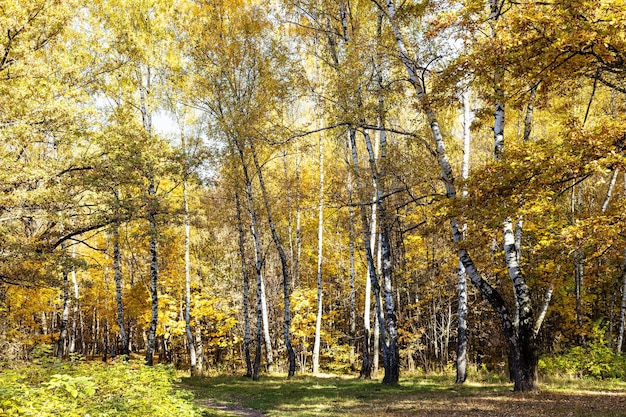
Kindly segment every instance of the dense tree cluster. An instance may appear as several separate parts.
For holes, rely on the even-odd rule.
[[[398,383],[400,368],[434,370],[456,363],[458,383],[465,381],[467,363],[509,371],[517,391],[535,390],[538,356],[592,343],[601,331],[610,348],[621,353],[626,319],[626,123],[626,8],[620,0],[587,1],[429,0],[403,2],[367,0],[212,1],[190,0],[97,0],[86,5],[70,0],[0,1],[0,360],[27,359],[36,345],[54,343],[56,356],[110,356],[141,352],[147,363],[173,362],[199,375],[212,369],[240,371],[257,380],[263,371],[343,371],[369,378],[383,366],[385,383]]]

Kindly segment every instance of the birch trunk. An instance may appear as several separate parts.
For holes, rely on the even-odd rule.
[[[253,365],[253,380],[257,381],[259,377],[262,346],[262,340],[265,340],[267,368],[270,373],[273,368],[273,358],[267,313],[267,306],[265,296],[265,289],[262,271],[263,262],[256,210],[254,206],[254,202],[252,188],[252,182],[248,170],[247,164],[242,146],[237,140],[233,140],[240,158],[242,170],[246,186],[246,193],[248,204],[248,211],[251,221],[251,231],[255,253],[255,266],[257,281],[257,329],[256,338],[255,357]]]
[[[532,130],[532,119],[534,108],[534,104],[538,85],[536,82],[531,88],[529,101],[527,105],[526,113],[524,121],[524,126],[523,141],[529,141]]]
[[[72,330],[70,339],[69,350],[68,348],[69,353],[76,353],[76,348],[77,334],[79,315],[79,287],[76,274],[76,270],[74,265],[70,274],[74,292],[73,302],[72,317]],[[75,259],[76,255],[76,247],[72,245],[72,259]]]
[[[534,377],[536,373],[536,351],[533,346],[524,346],[520,348],[518,341],[518,336],[514,330],[512,322],[504,301],[498,292],[485,281],[476,268],[470,256],[464,248],[459,248],[459,257],[471,281],[490,303],[499,316],[504,334],[509,344],[509,348],[515,361],[514,368],[521,370],[516,373],[514,391],[526,391],[535,389],[536,383]],[[400,31],[395,19],[395,7],[392,0],[387,0],[387,11],[395,38],[399,56],[404,65],[431,129],[436,148],[437,157],[445,187],[447,198],[456,198],[456,193],[453,174],[437,119],[435,114],[426,98],[424,89],[418,76],[415,65],[409,57]],[[458,243],[462,236],[458,223],[454,218],[450,220],[454,241]],[[532,341],[532,326],[530,326],[529,334],[521,334],[520,339]],[[517,289],[521,288],[518,282]],[[526,331],[526,327],[520,330]]]
[[[262,274],[262,266],[261,245],[258,230],[257,218],[252,191],[252,185],[243,151],[237,142],[237,149],[240,159],[246,187],[246,192],[248,213],[251,221],[251,231],[255,255],[255,269],[257,281],[257,289],[256,293],[257,305],[257,316],[256,337],[255,354],[252,377],[256,382],[259,378],[262,349],[264,314],[264,286]],[[272,361],[271,348],[271,343],[270,348],[267,352],[268,369],[270,367],[269,363]],[[269,336],[264,339],[268,340]]]
[[[369,135],[365,131],[364,138],[369,158],[369,163],[372,174],[376,196],[376,205],[379,211],[381,223],[379,238],[382,267],[385,313],[384,321],[378,315],[381,322],[381,333],[384,337],[383,344],[383,360],[385,371],[383,383],[390,384],[397,384],[399,380],[399,359],[397,321],[392,283],[392,273],[391,250],[389,238],[389,221],[387,217],[385,203],[383,196],[383,175],[376,162],[376,154]],[[381,130],[379,145],[380,160],[384,159],[386,152],[386,137]],[[383,324],[386,329],[382,329]]]
[[[352,178],[352,171],[349,169],[347,182],[348,184],[348,197],[349,219],[349,239],[350,289],[350,338],[354,341],[351,350],[351,363],[355,353],[357,340],[356,337],[356,290],[355,281],[356,277],[355,262],[355,255],[354,216],[353,199],[352,195],[353,191]],[[363,367],[369,368],[369,350],[364,350],[363,355]],[[367,329],[368,335],[369,338],[369,329]],[[364,349],[369,347],[364,345]]]
[[[620,307],[620,319],[617,336],[616,347],[616,353],[622,353],[624,333],[626,325],[626,249],[623,253],[624,258],[624,262],[622,268],[622,272],[621,276],[622,280],[622,286],[621,291],[622,291]],[[603,205],[603,211],[605,211],[608,206],[608,201],[612,192],[612,188],[614,186],[612,177],[611,184],[607,192],[607,196]],[[624,176],[624,187],[626,192],[626,173]],[[614,172],[614,176],[616,176],[617,168]]]
[[[583,324],[583,304],[582,299],[583,277],[584,272],[583,265],[584,254],[577,250],[573,253],[573,260],[575,292],[576,310],[576,321],[580,330],[582,330]],[[573,227],[576,223],[576,183],[577,179],[575,178],[573,182],[571,194],[570,208],[571,212],[571,223]]]
[[[158,290],[157,286],[158,280],[158,264],[157,241],[156,214],[156,209],[150,206],[148,210],[148,215],[150,235],[150,282],[151,304],[151,319],[149,327],[145,361],[148,366],[152,366],[154,362],[154,357],[156,337],[156,330],[158,322]],[[151,178],[148,189],[149,205],[154,205],[153,200],[156,194],[154,180]]]
[[[273,372],[273,353],[271,337],[269,326],[269,322],[267,302],[265,287],[265,280],[262,274],[260,277],[260,293],[262,320],[262,324],[263,338],[265,346],[266,351],[267,369],[268,373]]]
[[[543,301],[540,308],[539,313],[537,317],[533,331],[534,337],[536,338],[540,330],[546,315],[553,294],[554,288],[554,282],[551,282],[545,292]],[[557,271],[558,274],[558,268]]]
[[[154,357],[156,337],[156,332],[158,321],[158,255],[157,250],[156,205],[156,192],[154,176],[152,172],[149,172],[149,179],[147,201],[147,218],[149,222],[150,250],[150,282],[151,304],[151,318],[148,333],[145,361],[148,366],[152,366],[154,362]],[[144,75],[140,73],[139,76],[140,110],[142,119],[143,127],[149,138],[152,136],[152,118],[147,98],[151,83],[151,72],[150,67],[145,67],[145,79],[146,83],[144,86]]]
[[[504,95],[502,85],[504,72],[503,68],[500,67],[496,69],[494,76],[494,85],[496,101],[495,107],[494,122],[494,159],[499,160],[504,152],[504,124],[505,120]]]
[[[517,329],[517,348],[514,352],[514,379],[516,390],[523,391],[529,391],[537,389],[537,377],[538,354],[535,341],[534,323],[534,316],[530,292],[520,268],[517,248],[511,220],[507,219],[504,224],[504,246],[507,268],[515,289],[516,298],[519,309],[519,321]]]
[[[377,280],[376,283],[378,286],[378,274],[380,270],[380,253],[377,229],[378,212],[377,197],[375,192],[371,204],[371,212],[369,228],[370,249],[375,252],[376,263],[371,266],[368,263],[368,277],[369,275],[369,269],[372,267]],[[380,347],[380,324],[378,319],[377,300],[374,301],[375,307],[373,333],[371,343],[371,368],[370,372],[375,376],[378,371]],[[372,292],[373,287],[366,282],[366,293],[368,312],[368,320],[372,321],[370,317]],[[368,330],[371,332],[371,328]]]
[[[301,204],[301,195],[300,184],[301,180],[300,155],[299,143],[296,139],[296,182],[297,186],[296,193],[296,252],[292,285],[293,289],[300,281],[300,267],[302,243],[302,236],[301,215],[302,211]]]
[[[372,373],[376,378],[378,375],[380,361],[381,331],[381,321],[378,313],[380,302],[380,298],[378,298],[378,301],[375,301],[374,328],[373,332],[372,349]]]
[[[468,312],[467,299],[467,280],[464,265],[459,260],[458,269],[458,312],[457,335],[457,356],[456,363],[457,367],[456,378],[456,383],[464,383],[467,377],[467,316]],[[467,180],[469,176],[469,169],[471,137],[470,126],[470,114],[469,91],[465,90],[462,95],[463,107],[463,150],[462,179]],[[467,186],[462,191],[462,197],[465,198],[467,194]]]
[[[249,280],[246,266],[245,249],[245,239],[243,223],[241,213],[241,204],[238,191],[235,192],[236,209],[238,226],[239,244],[239,248],[243,281],[244,334],[244,355],[246,366],[246,377],[252,377],[252,364],[250,350],[250,334],[249,311]]]
[[[503,154],[504,148],[504,128],[505,122],[504,91],[503,87],[504,67],[500,65],[495,69],[493,78],[494,86],[495,101],[494,122],[494,159],[499,160]],[[494,41],[497,37],[497,32],[495,26],[501,15],[504,2],[500,0],[489,0],[490,14],[488,19],[491,30],[491,36]]]
[[[364,201],[366,200],[363,182],[360,172],[358,161],[358,155],[356,147],[356,132],[352,127],[349,131],[349,149],[351,153],[352,167],[357,186],[357,192],[360,204],[359,204],[363,235],[363,239],[365,247],[367,266],[366,290],[363,320],[364,333],[363,338],[363,360],[360,377],[368,380],[371,376],[371,369],[369,341],[371,328],[370,321],[370,317],[371,289],[378,285],[374,263],[370,238],[370,225],[368,221]]]
[[[113,248],[113,260],[114,276],[116,292],[117,322],[119,328],[122,346],[121,353],[123,355],[129,355],[129,339],[126,331],[124,319],[124,312],[122,288],[121,259],[119,237],[119,224],[115,223],[112,228]]]
[[[616,350],[617,354],[622,352],[624,332],[626,324],[626,261],[623,266],[622,273],[622,292],[620,308],[620,319],[618,331],[617,335]],[[624,251],[624,257],[626,260],[626,251]]]
[[[186,178],[183,182],[183,197],[184,213],[185,235],[184,249],[185,251],[184,259],[185,263],[185,330],[190,356],[190,372],[191,376],[198,374],[197,365],[197,360],[194,337],[192,332],[191,323],[191,295],[190,256],[190,222],[187,185]]]
[[[399,381],[399,361],[398,332],[396,311],[392,283],[392,265],[388,226],[386,224],[381,234],[381,244],[383,264],[383,276],[386,317],[387,347],[385,354],[385,374],[383,379],[383,383],[390,384],[397,384]]]
[[[610,201],[612,197],[615,186],[617,181],[617,177],[619,172],[619,168],[615,168],[613,171],[609,185],[606,193],[605,198],[601,207],[601,213],[605,213],[607,211]]]
[[[204,344],[202,338],[202,332],[199,326],[196,329],[196,335],[195,339],[197,343],[196,348],[197,366],[196,364],[198,375],[204,375]]]
[[[295,373],[295,354],[292,346],[290,332],[291,321],[290,302],[290,282],[289,271],[287,263],[287,258],[282,244],[277,233],[261,168],[259,164],[254,146],[251,143],[252,154],[263,199],[273,240],[280,258],[283,281],[284,322],[283,329],[285,346],[288,354],[288,377],[292,377]]]
[[[456,383],[464,383],[467,377],[467,290],[465,269],[462,263],[459,260],[458,273],[458,324],[457,328],[458,336],[456,365],[457,363]]]
[[[323,254],[323,230],[324,188],[324,177],[323,154],[323,136],[319,133],[319,193],[318,216],[318,242],[317,275],[317,306],[314,344],[312,356],[312,370],[314,375],[319,374],[319,368],[321,333],[321,327],[323,308],[322,276]]]
[[[69,298],[69,283],[68,274],[64,268],[62,273],[63,277],[63,308],[61,314],[61,319],[59,328],[60,332],[59,337],[57,341],[57,350],[56,355],[58,359],[62,359],[65,355],[67,336],[68,331],[67,330],[69,318],[70,301]]]

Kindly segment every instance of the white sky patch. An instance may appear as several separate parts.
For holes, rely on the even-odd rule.
[[[159,110],[153,114],[152,122],[154,131],[157,134],[169,138],[175,145],[179,145],[180,133],[180,129],[174,117],[171,112],[163,110]]]

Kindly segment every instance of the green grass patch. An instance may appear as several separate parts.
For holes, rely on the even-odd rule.
[[[556,380],[544,384],[541,392],[524,394],[512,393],[512,384],[493,378],[496,382],[470,381],[462,385],[455,384],[452,375],[407,376],[402,378],[399,385],[386,387],[377,380],[362,380],[355,378],[298,376],[288,380],[283,376],[264,376],[258,383],[244,377],[222,376],[207,378],[183,378],[182,383],[196,394],[196,398],[210,398],[217,402],[226,403],[257,409],[269,416],[294,417],[323,416],[358,416],[362,417],[383,415],[390,416],[472,416],[495,415],[524,416],[567,415],[585,417],[615,417],[624,415],[623,409],[626,404],[626,387],[624,383],[581,380],[570,381]]]

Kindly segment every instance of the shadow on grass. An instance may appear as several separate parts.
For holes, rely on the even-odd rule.
[[[626,416],[626,390],[621,389],[603,392],[576,391],[566,392],[549,388],[541,392],[525,394],[513,393],[510,384],[501,382],[455,384],[451,378],[443,376],[415,377],[402,378],[399,385],[387,386],[375,380],[362,380],[355,378],[298,376],[289,380],[281,376],[265,376],[258,383],[243,377],[222,376],[209,378],[183,378],[182,383],[188,388],[194,391],[197,398],[210,398],[216,401],[236,404],[256,409],[269,416],[354,416],[365,417],[382,415],[389,416],[496,416],[500,415],[515,416],[552,416],[567,415],[571,416],[608,417]]]

